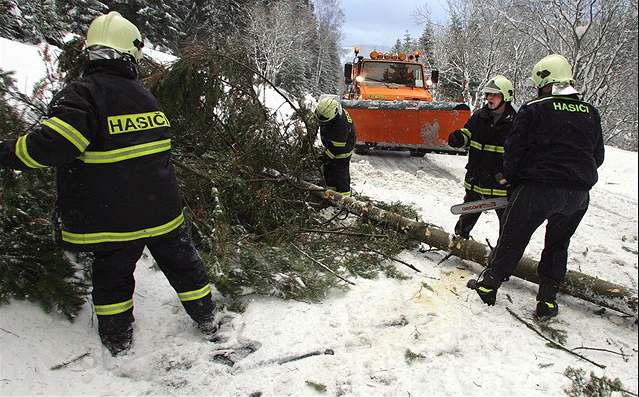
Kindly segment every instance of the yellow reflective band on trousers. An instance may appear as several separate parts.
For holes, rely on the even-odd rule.
[[[346,153],[334,155],[328,148],[327,150],[326,148],[325,153],[330,159],[341,159],[350,157],[352,155],[352,151]]]
[[[79,131],[69,124],[60,119],[56,117],[51,118],[43,121],[40,123],[46,126],[55,131],[61,135],[76,147],[80,152],[84,152],[86,148],[90,143]]]
[[[15,151],[16,155],[27,167],[32,168],[45,168],[46,166],[41,164],[32,158],[28,152],[27,145],[27,135],[22,135],[24,136],[19,137],[16,142]]]
[[[85,163],[113,163],[135,158],[167,151],[171,149],[171,140],[169,139],[130,146],[124,148],[108,151],[86,151],[76,158]]]
[[[464,182],[464,188],[468,190],[471,190],[480,194],[484,195],[499,196],[503,196],[503,197],[507,196],[507,190],[503,189],[497,189],[483,188],[479,186],[475,185],[471,185],[470,183],[466,182]]]
[[[337,192],[341,195],[345,197],[351,197],[352,194],[351,191],[347,191],[349,192]]]
[[[482,292],[488,293],[493,291],[493,289],[484,287],[479,287],[478,290]]]
[[[179,296],[180,301],[191,301],[203,298],[204,297],[211,292],[211,288],[209,284],[208,284],[203,287],[199,289],[191,291],[184,292],[178,293],[178,298]]]
[[[92,244],[110,242],[119,242],[128,241],[159,236],[171,232],[180,226],[184,221],[184,216],[182,212],[178,217],[160,226],[129,232],[105,232],[81,234],[62,230],[62,240],[69,243],[76,244]]]
[[[484,151],[499,153],[504,153],[504,147],[502,146],[490,145],[482,144],[476,141],[471,140],[470,142],[470,146],[476,149]]]
[[[332,145],[336,147],[345,147],[347,143],[348,142],[332,141],[331,140]]]
[[[107,117],[107,126],[110,134],[115,134],[135,132],[164,127],[170,127],[170,124],[164,113],[159,111],[157,111],[144,113],[120,115]]]
[[[114,315],[125,312],[133,308],[133,302],[131,299],[126,301],[118,303],[106,305],[95,305],[96,315],[101,316]]]

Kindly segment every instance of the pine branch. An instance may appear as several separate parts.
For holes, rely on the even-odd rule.
[[[406,262],[394,257],[387,255],[382,252],[371,248],[367,248],[368,250],[378,254],[386,258],[397,262],[403,264],[408,267],[416,271],[417,272],[421,273],[421,270],[418,269],[412,265]]]
[[[334,271],[327,266],[312,257],[292,243],[291,244],[292,248],[293,247],[298,251],[325,269],[338,278],[346,282],[351,285],[356,285],[356,284],[350,281],[339,275]]]
[[[55,365],[54,366],[49,369],[51,370],[57,370],[65,367],[72,363],[73,363],[80,360],[85,357],[91,355],[89,354],[91,353],[87,352],[85,353],[80,355],[74,358],[59,364]]]
[[[603,348],[597,348],[582,346],[574,348],[573,347],[572,351],[577,350],[590,350],[595,351],[606,352],[620,356],[625,360],[629,357],[628,355],[623,353],[624,352],[618,352]]]
[[[331,234],[335,234],[360,237],[384,238],[388,237],[387,235],[379,234],[371,234],[363,233],[347,232],[332,230],[305,229],[300,229],[300,232],[307,233]],[[372,249],[368,249],[372,251]],[[381,254],[384,255],[386,254]]]
[[[578,354],[571,350],[556,342],[542,334],[536,327],[523,319],[512,310],[508,307],[505,309],[514,317],[540,336],[557,349],[562,350],[578,357],[602,369],[606,369],[606,366],[595,362],[582,355]]]

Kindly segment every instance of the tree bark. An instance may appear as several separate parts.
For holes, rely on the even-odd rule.
[[[434,225],[411,220],[395,213],[389,212],[374,206],[370,203],[359,201],[351,197],[345,197],[333,191],[324,189],[316,185],[306,182],[299,182],[301,186],[310,191],[317,197],[323,198],[333,205],[375,222],[387,228],[392,229],[405,233],[408,237],[427,244],[433,247],[450,252],[457,257],[475,262],[485,267],[490,250],[488,246],[471,240],[453,241],[452,236],[442,228]],[[569,295],[630,315],[637,315],[637,293],[623,286],[578,272],[569,270],[560,291]],[[528,257],[523,257],[519,262],[512,275],[539,285],[539,279],[537,273],[538,262]]]

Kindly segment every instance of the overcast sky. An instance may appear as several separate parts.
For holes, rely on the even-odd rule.
[[[343,35],[342,46],[367,45],[380,45],[393,46],[397,38],[402,39],[407,29],[414,39],[421,35],[424,26],[416,22],[413,16],[416,9],[427,4],[432,14],[433,21],[443,21],[445,17],[445,0],[342,0],[342,8],[345,14],[345,21],[342,31]]]

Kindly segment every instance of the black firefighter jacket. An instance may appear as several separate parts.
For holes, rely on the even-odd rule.
[[[329,159],[342,159],[351,157],[355,142],[355,131],[351,117],[346,110],[342,110],[341,114],[334,118],[325,125],[320,125],[320,137],[325,150],[324,154]]]
[[[171,143],[169,132],[170,124],[155,98],[137,81],[135,67],[128,62],[116,60],[97,60],[87,64],[82,78],[71,83],[56,95],[49,107],[48,118],[42,122],[38,129],[13,141],[4,142],[0,147],[0,165],[22,170],[43,167],[56,167],[58,196],[56,204],[61,223],[62,247],[85,251],[113,248],[128,241],[165,235],[178,229],[184,220],[174,171],[169,162]]]
[[[498,174],[503,174],[504,138],[510,130],[516,113],[510,103],[506,103],[504,112],[495,124],[492,113],[488,107],[484,106],[473,114],[462,129],[454,134],[463,134],[465,145],[469,147],[467,169],[464,184],[465,189],[487,196],[506,196],[507,192],[498,180]]]
[[[523,182],[581,190],[589,190],[598,180],[597,168],[604,162],[604,149],[600,116],[596,108],[589,104],[581,101],[575,96],[550,96],[531,101],[521,107],[517,115],[511,133],[506,137],[504,167],[504,174],[511,183],[516,184]]]

